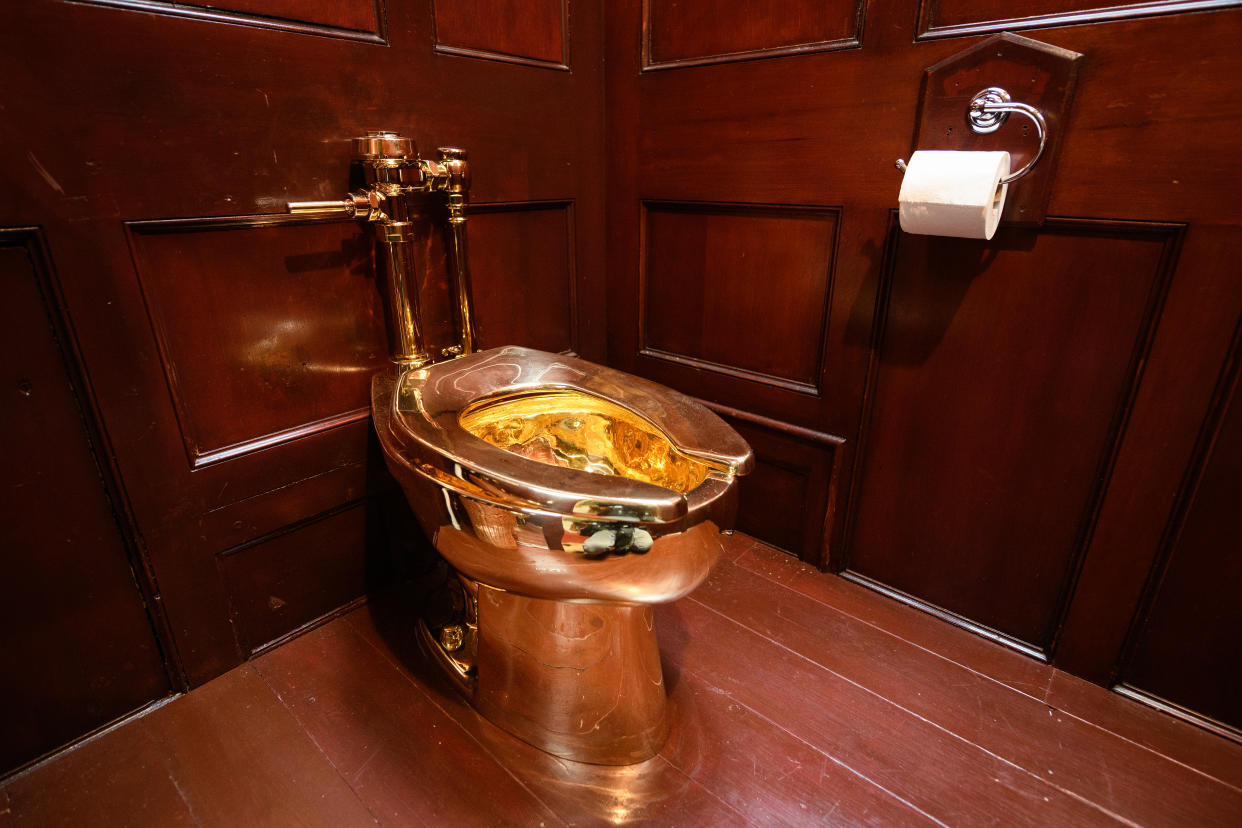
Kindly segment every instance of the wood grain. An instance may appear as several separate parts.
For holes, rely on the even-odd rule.
[[[0,229],[0,345],[5,401],[0,408],[0,428],[5,446],[0,474],[4,495],[4,517],[0,527],[0,671],[5,677],[0,689],[0,775],[169,692],[170,681],[131,561],[134,546],[114,509],[115,488],[111,492],[101,476],[97,422],[72,349],[73,334],[58,309],[56,285],[36,229]]]
[[[646,0],[643,7],[644,69],[669,68],[847,48],[859,45],[864,5],[854,0],[837,0],[833,2],[753,0],[728,0],[713,3]]]
[[[0,823],[201,824],[656,824],[677,826],[797,824],[1232,824],[1238,811],[1237,745],[1157,714],[1109,692],[1041,665],[1052,686],[1014,683],[1013,652],[812,568],[738,533],[728,538],[719,576],[698,595],[661,610],[660,628],[671,695],[672,737],[661,755],[631,767],[608,767],[564,761],[536,750],[481,718],[421,651],[413,622],[424,590],[417,581],[373,598],[366,606],[262,655],[255,662],[0,787]]]
[[[437,52],[562,69],[569,69],[569,0],[434,0]]]

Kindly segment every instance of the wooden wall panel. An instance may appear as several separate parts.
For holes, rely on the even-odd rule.
[[[557,69],[569,69],[569,0],[435,0],[436,50],[441,53],[505,61]]]
[[[384,15],[383,0],[226,0],[220,3],[186,3],[167,0],[78,0],[78,2],[148,13],[166,14],[219,23],[238,24],[296,32],[384,43]]]
[[[865,3],[860,0],[709,0],[645,0],[643,8],[644,69],[669,68],[854,47],[859,44]]]
[[[1080,556],[1089,535],[1173,264],[1178,227],[1058,221],[1038,233],[1002,229],[984,254],[976,241],[902,235],[894,261],[887,315],[880,340],[871,421],[863,434],[856,511],[848,551],[849,570],[1010,637],[1039,653],[1050,647]]]
[[[932,611],[935,600],[958,611],[948,618],[1100,683],[1110,683],[1208,407],[1242,307],[1242,216],[1228,184],[1240,179],[1234,87],[1242,72],[1242,11],[1237,0],[1150,3],[1043,0],[1021,6],[976,0],[869,3],[858,46],[759,60],[702,59],[715,65],[661,72],[659,15],[672,1],[611,0],[607,3],[609,362],[711,402],[842,439],[834,501],[793,471],[760,465],[760,488],[827,500],[828,533],[814,561],[833,569],[872,559],[878,580],[851,576]],[[839,204],[838,235],[816,393],[724,373],[711,365],[673,362],[640,340],[645,220],[637,205],[643,203]],[[900,239],[891,228],[901,180],[892,163],[912,150],[926,69],[982,42],[965,36],[1014,28],[1050,47],[1082,54],[1081,71],[1065,118],[1058,118],[1062,149],[1048,175],[1050,216],[1109,220],[1077,239],[1057,222],[1045,235],[937,244]],[[733,38],[723,49],[777,46],[775,15],[748,15],[778,4],[680,3],[689,44],[697,27]],[[665,297],[679,297],[682,317],[692,321],[708,302],[696,281],[702,265],[663,272]],[[1230,584],[1238,561],[1223,548],[1198,574]],[[984,70],[1004,85],[1029,82],[1036,96],[1047,91],[1011,66]],[[864,428],[866,411],[888,437],[878,458]],[[847,546],[850,504],[869,527]],[[730,285],[721,292],[762,308],[780,300],[754,298]],[[754,337],[751,325],[733,324],[734,353]],[[688,66],[713,49],[698,46],[671,54]],[[944,78],[948,89],[992,81],[981,76]],[[793,532],[779,542],[806,557]],[[798,511],[786,510],[776,524],[796,524]]]
[[[1201,435],[1199,452],[1183,486],[1183,501],[1169,530],[1163,562],[1154,570],[1148,590],[1147,611],[1140,614],[1132,633],[1131,653],[1119,679],[1127,692],[1178,708],[1196,711],[1199,724],[1242,740],[1242,600],[1242,564],[1242,534],[1239,530],[1239,490],[1242,474],[1242,328],[1232,358],[1223,378],[1218,408]],[[1222,559],[1234,565],[1221,566]]]
[[[643,205],[642,268],[639,285],[641,309],[639,338],[641,354],[809,394],[817,394],[836,240],[837,212],[830,208],[723,205],[647,201]]]
[[[352,221],[309,223],[285,215],[287,201],[340,198],[359,183],[349,139],[375,129],[401,130],[430,158],[442,144],[467,148],[473,173],[472,203],[558,205],[475,216],[480,257],[545,269],[529,279],[554,286],[557,304],[534,326],[561,346],[574,325],[559,314],[574,276],[572,302],[602,308],[603,218],[602,7],[582,3],[567,20],[562,2],[531,32],[498,24],[498,2],[467,8],[450,43],[487,33],[484,48],[508,49],[501,36],[520,37],[513,49],[561,66],[571,31],[579,60],[571,74],[438,54],[434,2],[239,0],[202,5],[124,0],[104,4],[33,0],[9,7],[0,30],[0,68],[19,95],[7,100],[3,124],[38,124],[0,163],[13,197],[0,204],[0,225],[43,225],[60,273],[114,460],[168,620],[167,651],[193,687],[236,665],[253,649],[370,587],[374,564],[397,557],[412,569],[426,562],[415,531],[384,531],[403,521],[367,418],[369,374],[387,361],[368,230]],[[452,328],[442,236],[430,223],[415,252],[429,346],[446,345]],[[594,325],[571,344],[587,358],[603,357],[603,325]],[[511,267],[491,290],[522,290]],[[385,503],[380,523],[356,517]],[[285,603],[279,613],[266,607],[273,594]],[[543,20],[532,2],[523,19]]]
[[[0,775],[82,733],[104,724],[168,693],[171,686],[130,558],[131,551],[117,514],[124,507],[102,481],[88,395],[78,376],[70,329],[62,321],[58,291],[49,271],[37,230],[0,228],[0,373],[5,383],[0,425],[4,449],[0,457],[0,489],[4,494],[3,519],[0,523],[0,732]]]
[[[366,593],[368,569],[387,563],[367,559],[374,552],[356,539],[381,531],[374,523],[376,516],[360,499],[218,553],[218,565],[229,596],[232,615],[242,651],[250,654]]]
[[[1112,4],[1098,0],[1031,0],[1021,5],[1021,15],[1012,14],[1013,7],[1007,4],[998,4],[992,0],[922,0],[919,15],[919,33],[922,38],[950,37],[1055,26],[1096,23],[1127,18],[1200,11],[1239,5],[1238,0],[1158,0],[1143,2]]]
[[[577,304],[573,205],[569,201],[523,204],[493,204],[473,206],[468,224],[472,281],[482,348],[522,345],[548,351],[577,351]]]
[[[371,240],[354,222],[314,223],[238,218],[130,223],[137,268],[191,464],[199,466],[369,416],[370,376],[387,362],[383,312],[371,265]]]
[[[745,438],[755,452],[756,468],[740,481],[738,529],[805,559],[816,559],[820,553],[826,526],[830,519],[841,440],[832,436],[789,427],[781,423],[714,406],[716,410]]]

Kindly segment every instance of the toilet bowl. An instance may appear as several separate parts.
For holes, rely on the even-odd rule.
[[[373,420],[389,468],[402,487],[421,525],[455,573],[424,612],[419,626],[427,648],[486,719],[554,756],[601,764],[626,764],[650,758],[662,747],[670,726],[651,606],[687,595],[706,578],[720,551],[719,534],[733,529],[737,479],[754,465],[751,451],[739,435],[704,406],[671,389],[570,356],[506,346],[416,368],[394,368],[373,378]]]

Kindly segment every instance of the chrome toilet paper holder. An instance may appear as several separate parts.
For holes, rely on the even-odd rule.
[[[1005,89],[998,87],[988,87],[975,94],[968,105],[967,120],[972,131],[979,134],[988,134],[997,131],[1007,120],[1011,112],[1024,115],[1034,123],[1039,141],[1038,149],[1022,168],[1002,179],[1003,184],[1012,183],[1029,173],[1042,157],[1047,143],[1047,126],[1045,118],[1039,109],[1025,103],[1012,101],[1011,97]],[[899,158],[895,163],[896,168],[903,173],[907,170],[907,161]]]

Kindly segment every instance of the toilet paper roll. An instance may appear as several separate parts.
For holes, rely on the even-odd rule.
[[[1003,209],[1008,185],[1001,181],[1010,172],[1010,156],[1008,152],[932,151],[916,151],[907,166],[899,195],[899,219],[902,230],[907,233],[991,240],[995,232]]]

